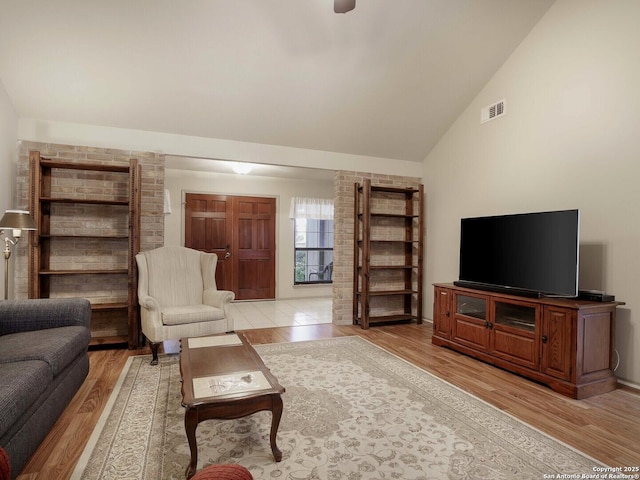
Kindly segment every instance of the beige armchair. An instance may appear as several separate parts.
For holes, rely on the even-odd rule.
[[[177,340],[184,337],[196,337],[234,331],[234,326],[229,307],[230,302],[236,297],[232,291],[216,290],[215,272],[218,258],[216,254],[202,252],[184,247],[168,246],[137,254],[136,259],[138,267],[138,298],[141,309],[141,323],[142,331],[150,343],[153,356],[151,364],[158,364],[158,347],[164,340]]]

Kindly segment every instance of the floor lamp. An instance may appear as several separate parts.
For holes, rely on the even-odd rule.
[[[0,239],[4,239],[5,245],[4,252],[5,266],[4,299],[8,300],[9,268],[9,259],[11,255],[11,247],[16,245],[20,239],[22,234],[22,230],[36,230],[36,226],[28,211],[20,210],[7,210],[0,221]],[[12,229],[13,239],[7,236],[3,231]]]

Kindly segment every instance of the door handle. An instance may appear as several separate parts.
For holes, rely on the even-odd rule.
[[[231,257],[231,254],[228,250],[225,254],[224,258],[225,260]]]

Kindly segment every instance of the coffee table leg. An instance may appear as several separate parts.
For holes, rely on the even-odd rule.
[[[190,462],[186,470],[185,475],[186,479],[189,479],[195,475],[197,467],[197,454],[196,431],[198,421],[197,408],[187,408],[185,412],[185,429],[190,449],[191,455]]]
[[[283,404],[281,396],[278,394],[274,394],[276,395],[272,395],[272,422],[270,434],[270,440],[271,446],[275,461],[280,462],[282,458],[282,453],[277,446],[276,441],[277,432],[282,415],[283,411]]]

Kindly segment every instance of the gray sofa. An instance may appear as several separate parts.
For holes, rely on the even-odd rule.
[[[0,301],[0,444],[7,452],[10,460],[12,479],[19,474],[84,381],[89,369],[88,347],[90,339],[90,325],[91,309],[88,299],[45,299]]]

